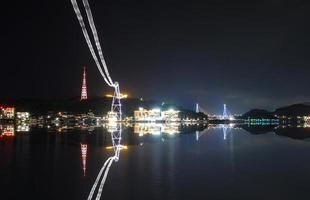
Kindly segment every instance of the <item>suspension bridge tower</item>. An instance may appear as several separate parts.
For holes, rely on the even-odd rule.
[[[196,107],[195,112],[198,113],[199,113],[199,105],[200,104],[196,103]]]
[[[224,104],[223,107],[223,113],[222,118],[224,119],[228,119],[229,118],[227,112],[226,104]]]
[[[81,92],[81,96],[80,100],[82,101],[83,100],[87,100],[87,92],[86,77],[86,68],[87,67],[83,66],[83,76],[82,85]]]

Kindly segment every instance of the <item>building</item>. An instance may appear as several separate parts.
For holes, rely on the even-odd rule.
[[[0,119],[14,119],[15,115],[15,108],[13,107],[1,107],[0,105]]]
[[[135,121],[142,121],[146,122],[157,121],[162,121],[161,110],[159,109],[154,109],[148,110],[140,107],[139,110],[134,111],[134,115]]]
[[[179,115],[179,111],[172,109],[170,109],[166,111],[162,111],[162,117],[163,121],[170,122],[180,121]]]
[[[172,109],[166,110],[167,111],[162,111],[159,109],[152,109],[148,110],[140,107],[139,110],[134,111],[134,117],[135,121],[146,122],[151,122],[160,121],[171,122],[180,121],[179,115],[180,111]]]
[[[29,116],[29,112],[16,112],[16,118],[21,121],[25,121],[29,120],[30,114]]]

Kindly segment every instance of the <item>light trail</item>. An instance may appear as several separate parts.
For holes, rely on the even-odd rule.
[[[114,158],[113,156],[111,160],[110,160],[106,170],[105,171],[104,175],[99,188],[98,191],[96,198],[96,200],[100,200],[100,198],[102,193],[103,187],[105,183],[110,167],[115,159],[115,155]]]
[[[83,4],[86,11],[87,16],[89,24],[91,28],[93,35],[94,39],[98,52],[101,62],[104,68],[105,73],[109,81],[113,84],[113,82],[109,74],[105,60],[103,56],[103,54],[100,43],[98,35],[93,18],[92,14],[88,0],[83,0]]]
[[[90,39],[84,22],[83,17],[81,13],[77,3],[76,0],[71,0],[71,2],[72,4],[76,15],[82,30],[83,34],[88,46],[92,56],[100,73],[104,79],[107,84],[112,87],[114,87],[114,86],[113,82],[110,82],[102,70],[102,69],[97,57]]]
[[[111,166],[114,160],[116,163],[119,159],[120,150],[122,149],[122,146],[120,142],[121,140],[121,128],[120,131],[112,132],[111,135],[114,152],[114,156],[110,157],[106,160],[97,177],[95,181],[88,197],[88,200],[91,200],[93,197],[94,193],[101,178],[102,177],[102,179],[99,188],[97,192],[96,200],[100,200],[100,199],[103,189],[105,183]],[[103,178],[102,175],[102,173],[103,174]]]
[[[98,182],[99,182],[103,172],[106,167],[106,166],[110,160],[111,159],[114,157],[109,157],[105,162],[98,175],[95,181],[95,183],[94,183],[89,195],[87,199],[90,200],[92,199],[93,195],[98,184]]]
[[[88,0],[83,0],[83,4],[86,12],[90,28],[91,28],[96,47],[97,47],[97,52],[99,56],[101,63],[103,67],[103,70],[97,57],[84,22],[83,17],[79,8],[76,0],[71,0],[72,5],[80,25],[85,39],[87,43],[89,49],[99,71],[105,81],[109,86],[114,88],[114,94],[111,107],[111,114],[116,114],[116,122],[121,122],[122,118],[122,114],[121,103],[120,99],[122,98],[120,93],[119,84],[118,82],[113,82],[110,76],[103,54],[99,40],[98,34],[95,26],[91,10],[89,4]],[[107,159],[99,172],[90,192],[88,198],[88,200],[92,199],[95,192],[98,184],[101,178],[102,177],[102,179],[97,193],[96,200],[99,200],[101,196],[103,188],[113,161],[117,162],[119,159],[119,154],[122,147],[120,143],[121,139],[122,125],[117,123],[115,129],[112,129],[111,134],[113,148],[115,155]],[[104,171],[103,178],[102,175]]]

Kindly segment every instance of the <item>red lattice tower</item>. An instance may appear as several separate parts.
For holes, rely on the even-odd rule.
[[[87,67],[83,66],[83,79],[82,84],[81,95],[81,99],[79,100],[87,100],[87,92],[86,77],[86,68]]]

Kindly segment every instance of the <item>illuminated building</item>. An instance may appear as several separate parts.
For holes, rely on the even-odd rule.
[[[148,110],[140,107],[139,110],[134,111],[134,117],[135,121],[148,122],[163,121],[167,122],[171,122],[180,121],[179,115],[179,111],[173,109],[165,110],[167,111],[162,111],[159,109],[154,109]]]
[[[85,177],[86,173],[86,168],[87,154],[87,144],[81,144],[81,154],[82,160],[83,174]]]
[[[14,119],[15,115],[15,108],[13,107],[0,107],[0,119]]]
[[[81,96],[80,100],[87,100],[87,92],[86,77],[86,68],[84,65],[83,70],[83,78],[81,92]]]
[[[117,113],[112,111],[109,111],[107,115],[107,120],[110,122],[114,122],[118,121],[117,117]]]
[[[160,121],[162,120],[161,111],[160,109],[156,109],[146,110],[148,109],[139,108],[139,110],[134,111],[134,115],[135,121]]]
[[[19,120],[24,121],[29,120],[30,114],[29,116],[29,112],[16,112],[16,118]]]
[[[163,120],[167,122],[171,122],[180,121],[179,115],[179,111],[172,109],[170,109],[166,111],[162,111],[162,116]]]

